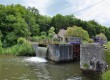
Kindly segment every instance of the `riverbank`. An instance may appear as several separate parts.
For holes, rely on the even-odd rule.
[[[2,48],[1,53],[0,54],[3,55],[10,55],[23,56],[35,56],[35,52],[33,48],[31,43],[27,41],[23,38],[24,39],[19,39],[17,44],[13,46],[6,48]]]

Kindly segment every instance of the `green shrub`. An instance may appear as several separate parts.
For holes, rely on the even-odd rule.
[[[21,39],[20,37],[17,41],[18,44],[22,44],[26,42],[26,39],[21,37]]]
[[[18,44],[15,45],[11,47],[7,48],[3,48],[3,54],[15,55],[20,56],[31,56],[35,55],[34,50],[31,44],[24,39],[22,38],[18,40]]]
[[[102,80],[110,80],[110,70],[102,74]]]
[[[108,64],[110,64],[110,51],[109,50],[105,50],[104,54],[105,52],[105,59]]]
[[[33,54],[34,52],[32,45],[27,42],[23,43],[22,45],[20,44],[15,45],[12,50],[12,51],[14,55],[24,56],[35,55]]]
[[[110,41],[104,46],[107,47],[110,51]]]
[[[93,39],[89,38],[88,41],[89,43],[93,43],[94,42]]]
[[[0,54],[2,54],[2,43],[0,39]]]

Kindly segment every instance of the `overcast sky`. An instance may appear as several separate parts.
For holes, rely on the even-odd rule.
[[[29,6],[31,7],[35,7],[39,10],[41,14],[46,15],[53,16],[59,13],[64,15],[71,14],[72,14],[79,18],[83,20],[93,20],[93,19],[100,23],[101,24],[105,26],[110,27],[110,0],[0,0],[0,3],[3,4],[7,5],[10,4],[20,4],[27,7]],[[97,2],[98,4],[94,6],[90,7],[89,6],[96,4]],[[89,8],[84,10],[81,9],[87,8],[88,6]],[[74,12],[80,11],[78,10],[83,10],[81,11],[77,13]],[[98,3],[99,1],[101,3]]]

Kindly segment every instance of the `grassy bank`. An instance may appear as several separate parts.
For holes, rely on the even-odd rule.
[[[105,49],[105,58],[106,62],[110,65],[110,42],[109,42],[104,46],[108,49]],[[109,69],[110,69],[110,68],[109,67]]]
[[[110,70],[102,74],[102,79],[105,80],[110,80]]]
[[[23,38],[21,38],[19,39],[17,44],[8,48],[2,48],[1,56],[2,55],[11,55],[24,56],[34,56],[35,54],[34,50],[31,44]]]
[[[105,59],[108,65],[109,65],[108,70],[109,71],[104,72],[102,75],[102,80],[110,80],[110,42],[109,42],[104,46],[108,49],[105,50]]]

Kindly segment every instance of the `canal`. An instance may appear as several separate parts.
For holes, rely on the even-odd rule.
[[[42,62],[38,61],[40,62],[33,60],[34,61],[28,59],[31,59],[28,57],[23,57],[7,56],[0,56],[0,80],[101,80],[99,75],[98,75],[82,74],[82,73],[80,69],[79,62],[66,63],[60,64],[55,64],[47,62],[41,61]],[[34,57],[33,59],[35,59]]]

